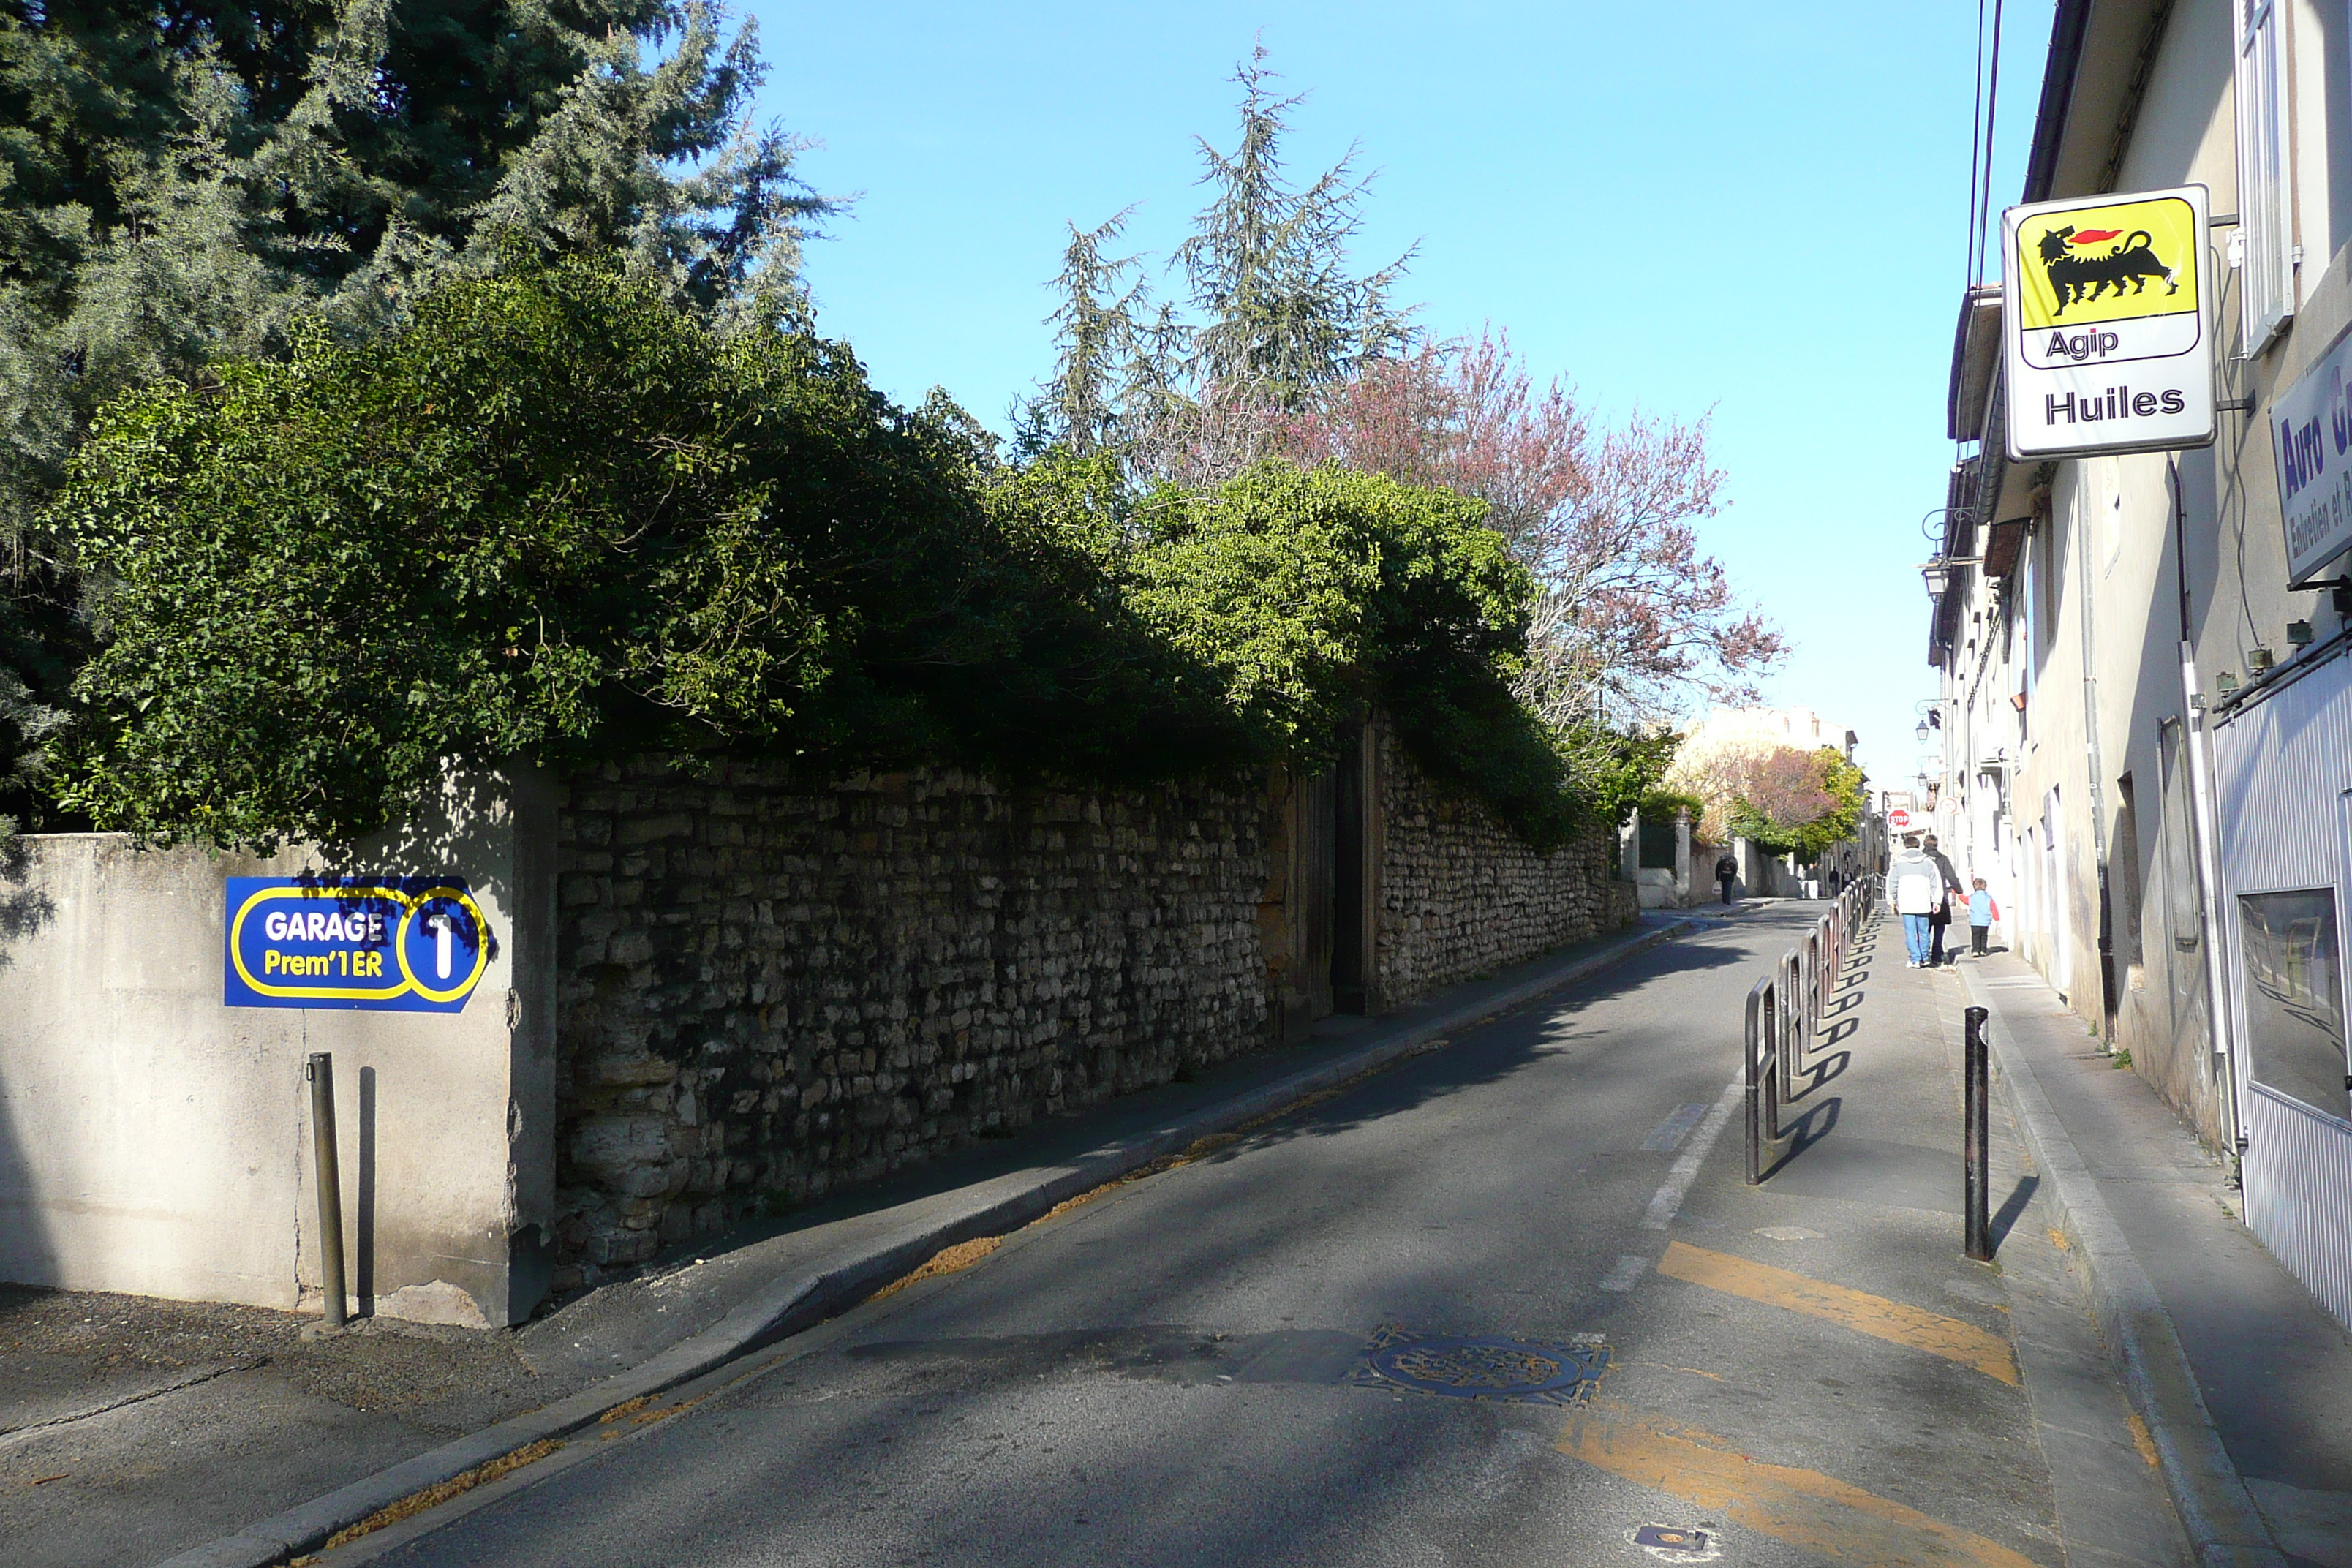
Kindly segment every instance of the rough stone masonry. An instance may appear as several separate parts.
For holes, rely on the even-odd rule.
[[[595,1281],[766,1205],[790,1205],[1271,1043],[1267,956],[1262,910],[1284,797],[1260,784],[1172,784],[1132,790],[1009,789],[951,769],[856,776],[817,790],[773,767],[719,762],[692,771],[647,759],[577,782],[558,823],[561,1114],[556,1287]],[[1382,732],[1375,912],[1380,996],[1389,1005],[1636,918],[1635,888],[1614,879],[1614,834],[1602,823],[1564,850],[1540,856],[1476,807],[1444,798]]]

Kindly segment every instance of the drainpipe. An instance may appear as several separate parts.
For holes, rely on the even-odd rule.
[[[2167,463],[2174,504],[2176,575],[2179,588],[2179,647],[2184,700],[2183,735],[2189,761],[2192,826],[2200,892],[2200,922],[2208,977],[2210,1049],[2221,1060],[2217,1075],[2222,1086],[2219,1098],[2224,1143],[2242,1155],[2244,1148],[2235,1054],[2231,1047],[2235,1022],[2226,984],[2228,964],[2222,949],[2221,884],[2219,868],[2218,819],[2204,700],[2194,658],[2190,589],[2187,574],[2185,497],[2177,457]]]
[[[2217,815],[2205,706],[2191,645],[2183,639],[2180,651],[2186,719],[2185,724],[2199,877],[2202,886],[2200,935],[2205,947],[2211,1047],[2220,1059],[2221,1105],[2227,1124],[2223,1131],[2227,1145],[2242,1153],[2244,1148],[2233,1036],[2234,1025],[2222,948]]]
[[[2081,591],[2077,598],[2082,629],[2085,730],[2091,820],[2097,881],[2097,947],[2102,990],[2102,1037],[2104,1047],[2112,1052],[2118,995],[2113,952],[2108,857],[2104,809],[2103,763],[2100,746],[2093,617],[2094,597],[2092,530],[2087,518],[2078,515],[2072,525],[2078,536]]]

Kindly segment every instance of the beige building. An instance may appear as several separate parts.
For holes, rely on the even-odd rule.
[[[2344,941],[2352,904],[2352,570],[2340,556],[2291,574],[2281,491],[2280,409],[2310,398],[2352,318],[2352,24],[2344,6],[2271,0],[2060,0],[2023,201],[2205,185],[2213,219],[2203,321],[2214,350],[2218,437],[2209,447],[2021,464],[2005,458],[2001,286],[1973,289],[1962,302],[1950,373],[1948,433],[1959,446],[1928,581],[1941,762],[1929,815],[1958,867],[1988,876],[2017,949],[2218,1148],[2242,1158],[2251,1225],[2336,1312],[2352,1322],[2352,1104],[2345,1060]],[[2350,421],[2303,435],[2305,466],[2347,467]]]
[[[1851,762],[1857,741],[1854,731],[1836,726],[1810,708],[1727,707],[1716,705],[1686,738],[1685,746],[1695,749],[1734,739],[1763,739],[1807,750],[1827,747],[1837,749]]]

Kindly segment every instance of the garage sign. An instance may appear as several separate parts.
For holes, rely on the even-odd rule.
[[[2149,193],[2028,205],[2009,208],[2003,216],[2007,445],[2011,460],[2204,447],[2215,438],[2211,337],[2207,323],[2209,251],[2207,191],[2199,185]]]
[[[458,1013],[479,983],[496,949],[488,922],[464,879],[452,878],[347,879],[232,878],[227,880],[223,1001],[229,1006],[365,1009]]]

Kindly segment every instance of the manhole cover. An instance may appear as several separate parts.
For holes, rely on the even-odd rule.
[[[1419,1336],[1391,1326],[1377,1331],[1358,1382],[1400,1386],[1432,1394],[1568,1404],[1582,1402],[1610,1367],[1609,1349],[1600,1342],[1553,1344],[1498,1336]]]
[[[1652,1523],[1640,1526],[1627,1533],[1626,1540],[1661,1560],[1675,1563],[1704,1563],[1720,1555],[1713,1532],[1707,1529],[1687,1526],[1672,1526]]]

